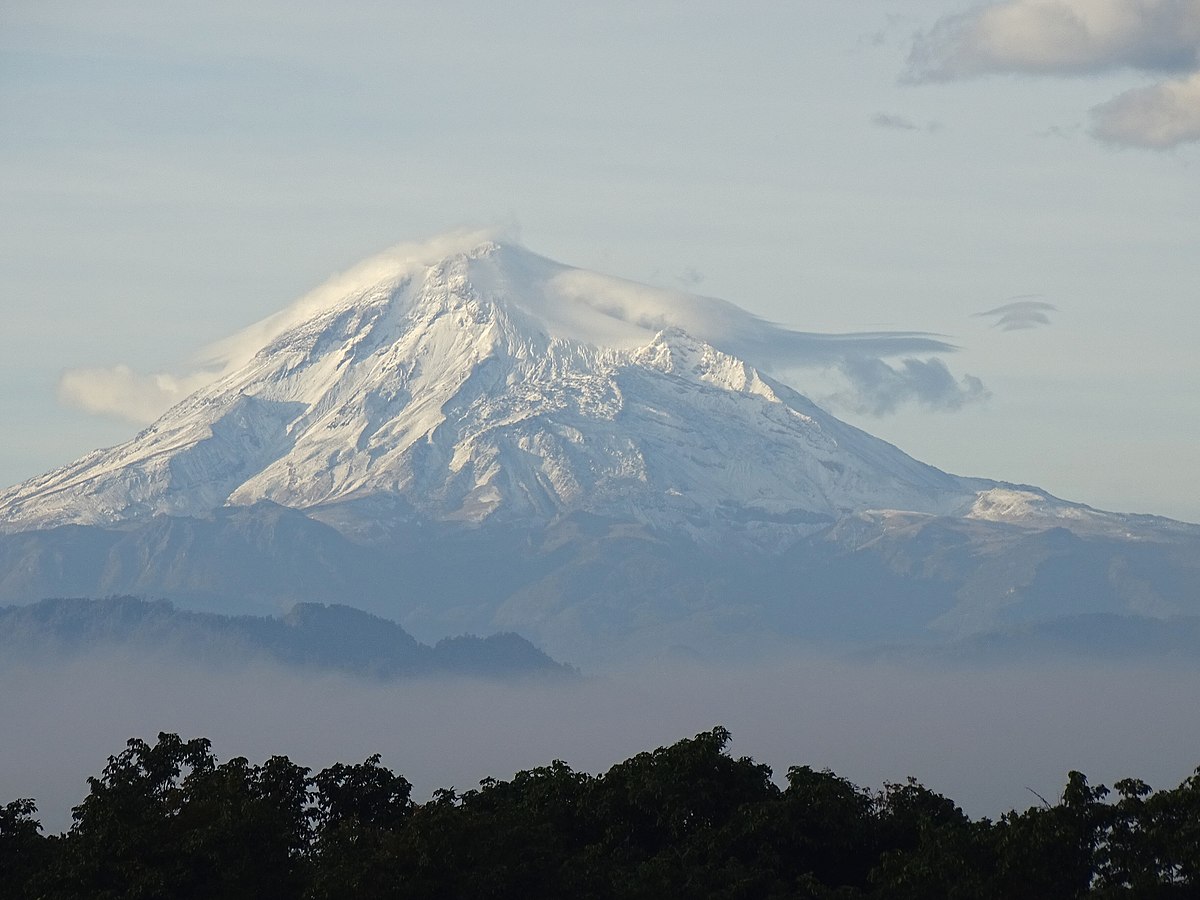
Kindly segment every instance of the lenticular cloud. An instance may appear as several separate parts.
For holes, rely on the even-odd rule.
[[[1034,299],[1021,298],[986,311],[975,313],[975,317],[989,317],[994,319],[993,326],[1003,331],[1027,330],[1050,324],[1049,313],[1058,310],[1054,304]]]

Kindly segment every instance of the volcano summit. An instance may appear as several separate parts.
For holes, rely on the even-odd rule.
[[[835,362],[851,341],[882,354],[933,352],[945,345],[921,334],[813,336],[768,324],[723,301],[661,290],[563,266],[508,243],[463,235],[377,257],[226,342],[212,380],[130,440],[0,493],[0,599],[27,602],[56,594],[156,594],[196,606],[240,612],[308,599],[348,603],[391,615],[421,635],[457,628],[518,629],[569,660],[681,645],[704,651],[782,638],[852,639],[977,631],[1009,622],[1096,611],[1162,616],[1193,613],[1200,527],[1102,512],[1030,488],[946,474],[835,418],[766,372],[792,356]],[[1078,585],[1063,581],[1079,565]]]

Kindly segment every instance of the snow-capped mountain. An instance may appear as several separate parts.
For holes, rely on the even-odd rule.
[[[1032,488],[946,474],[833,417],[769,373],[789,349],[836,356],[838,344],[769,324],[723,301],[657,289],[564,266],[504,242],[461,234],[371,260],[218,347],[212,380],[129,441],[0,493],[0,602],[31,602],[54,596],[142,595],[223,612],[276,612],[298,601],[349,603],[397,620],[423,640],[469,631],[519,630],[559,658],[581,663],[679,645],[721,653],[794,639],[871,640],[966,634],[1070,615],[1194,616],[1200,579],[1200,527],[1094,510]]]
[[[719,346],[722,326],[737,313],[713,300],[691,299],[706,309],[688,311],[686,297],[570,269],[516,247],[485,240],[431,261],[377,261],[324,297],[250,331],[266,338],[246,362],[179,404],[135,438],[0,494],[0,520],[9,531],[67,524],[107,525],[161,514],[195,516],[264,500],[311,511],[382,496],[401,499],[418,515],[438,521],[545,520],[577,510],[701,533],[733,527],[762,536],[803,532],[862,509],[896,509],[943,514],[970,509],[984,484],[947,475],[838,420]],[[696,323],[711,339],[689,332]]]

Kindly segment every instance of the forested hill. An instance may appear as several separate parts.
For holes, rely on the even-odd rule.
[[[266,661],[297,667],[381,678],[450,675],[495,677],[538,676],[574,676],[575,670],[554,661],[529,642],[513,633],[446,638],[433,646],[420,643],[398,624],[347,606],[299,603],[284,617],[230,616],[181,610],[169,602],[120,597],[104,599],[50,599],[26,606],[0,607],[0,651],[6,658],[35,657],[42,660],[115,650],[127,655],[152,657],[161,655],[204,663],[247,663]]]
[[[371,757],[359,765],[336,764],[315,774],[279,756],[257,766],[240,757],[218,764],[206,740],[161,733],[154,745],[135,739],[94,778],[67,834],[41,836],[33,801],[17,800],[0,807],[0,883],[7,898],[173,897],[272,898],[773,898],[941,898],[1059,900],[1070,898],[1193,898],[1200,892],[1200,770],[1177,788],[1155,791],[1136,778],[1117,782],[1113,793],[1072,771],[1060,799],[991,820],[972,821],[950,800],[912,781],[869,792],[834,774],[800,766],[788,769],[785,788],[774,784],[769,767],[724,752],[730,733],[719,727],[671,746],[636,755],[597,777],[575,771],[560,761],[467,791],[440,790],[427,803],[413,803],[410,783]]]

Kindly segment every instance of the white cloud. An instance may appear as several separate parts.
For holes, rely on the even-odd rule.
[[[948,81],[994,73],[1019,73],[1039,75],[1087,75],[1128,68],[1153,73],[1178,73],[1181,77],[1124,93],[1092,109],[1092,136],[1110,143],[1157,149],[1200,140],[1200,0],[1002,0],[960,14],[942,17],[927,31],[916,35],[903,79],[912,82]]]
[[[1128,91],[1092,109],[1092,135],[1108,143],[1155,149],[1167,149],[1186,142],[1200,141],[1200,71],[1187,78],[1169,81]]]
[[[947,80],[998,72],[1018,72],[1038,74],[1086,74],[1127,67],[1148,71],[1188,71],[1200,64],[1200,4],[1193,0],[1008,0],[956,15],[943,17],[928,31],[917,36],[909,58],[908,78],[917,81]]]
[[[149,424],[170,407],[217,377],[218,372],[202,371],[183,376],[164,374],[140,375],[124,364],[108,368],[84,368],[68,370],[61,376],[58,387],[59,400],[66,405],[93,414],[115,418],[139,425]]]

